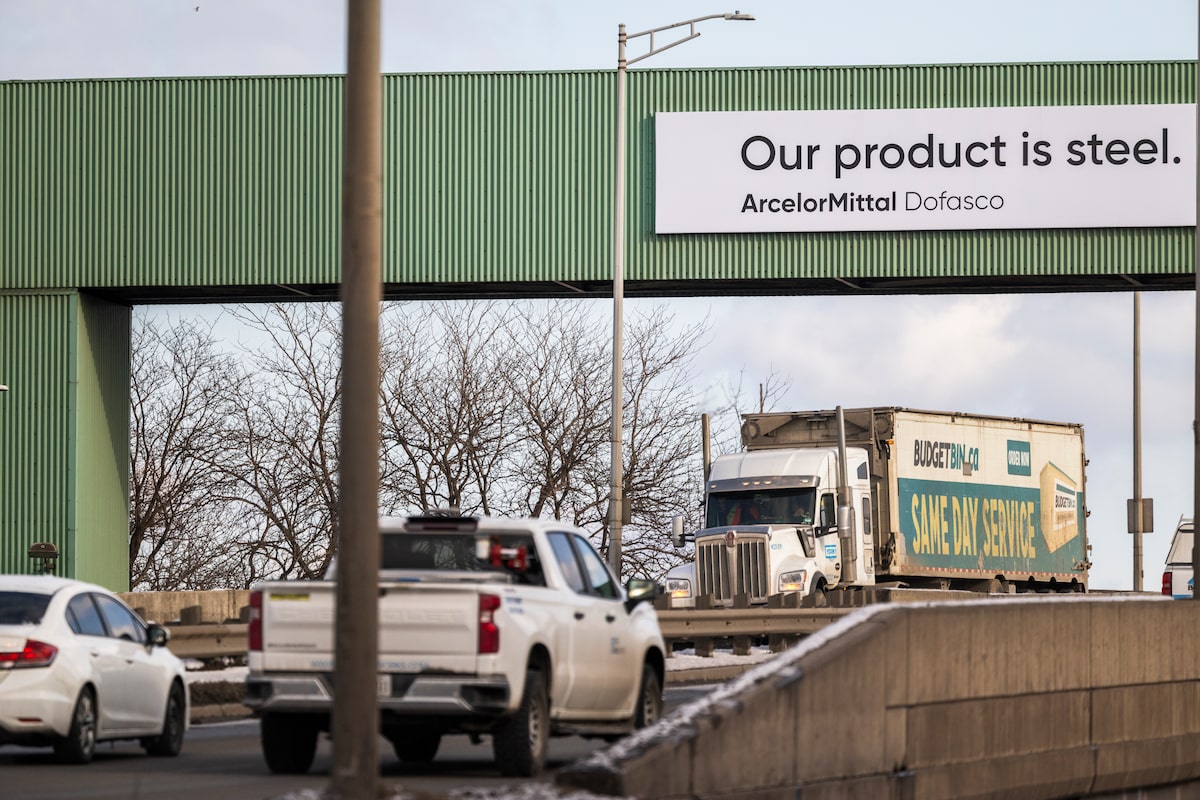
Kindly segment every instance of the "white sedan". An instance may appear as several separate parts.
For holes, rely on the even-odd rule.
[[[99,740],[137,739],[151,755],[174,756],[180,752],[190,716],[184,664],[165,647],[169,632],[158,624],[146,624],[114,594],[100,586],[48,575],[0,575],[0,743],[35,747],[52,746],[59,761],[67,763],[89,763]]]

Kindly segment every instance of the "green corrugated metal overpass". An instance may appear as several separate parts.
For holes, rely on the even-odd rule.
[[[27,571],[30,543],[52,541],[64,552],[62,572],[124,590],[127,583],[129,307],[145,303],[336,299],[340,257],[341,77],[258,77],[0,83],[0,381],[13,387],[0,401],[0,571]],[[655,236],[653,118],[658,111],[807,110],[1192,103],[1197,95],[1195,62],[1150,62],[634,71],[629,74],[626,294],[632,296],[1068,291],[1186,289],[1193,287],[1193,227],[1172,228]],[[615,89],[612,72],[396,74],[384,77],[384,282],[390,298],[602,296],[611,294]]]

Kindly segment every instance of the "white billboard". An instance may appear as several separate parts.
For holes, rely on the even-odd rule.
[[[660,234],[1195,226],[1196,222],[1196,111],[1192,104],[1159,105],[1007,107],[954,109],[721,112],[659,112],[655,118],[656,190],[656,232]]]

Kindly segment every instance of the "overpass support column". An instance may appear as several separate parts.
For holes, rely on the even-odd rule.
[[[27,573],[35,568],[27,553],[33,542],[52,542],[60,550],[56,574],[95,582],[117,591],[128,590],[129,403],[131,309],[75,290],[0,292],[0,383],[9,388],[0,394],[0,571]]]

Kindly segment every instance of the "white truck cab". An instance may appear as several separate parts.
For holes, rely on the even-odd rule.
[[[770,595],[794,592],[812,596],[849,582],[856,584],[873,582],[871,538],[861,521],[854,535],[853,513],[839,525],[839,466],[837,448],[759,450],[720,456],[713,461],[706,485],[705,527],[688,537],[683,534],[680,517],[672,534],[677,547],[690,537],[695,547],[694,560],[667,573],[664,581],[674,607],[694,607],[696,597],[710,595],[715,605],[732,605],[736,595],[745,595],[751,604],[766,603]],[[846,448],[847,486],[851,509],[857,509],[859,520],[870,520],[871,497],[866,451],[861,448]],[[854,561],[868,566],[855,570],[846,569]],[[847,553],[847,532],[854,537]]]
[[[1192,557],[1194,535],[1192,518],[1182,517],[1177,526],[1167,556],[1162,579],[1162,594],[1179,599],[1190,599],[1194,597],[1194,579]]]

